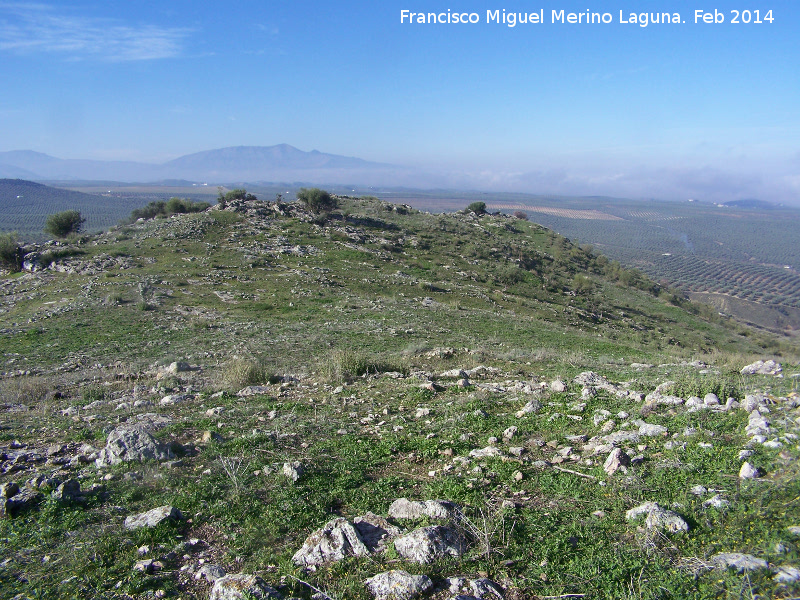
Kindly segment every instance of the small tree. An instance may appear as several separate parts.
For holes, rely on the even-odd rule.
[[[218,189],[218,196],[217,200],[219,205],[224,209],[227,203],[236,200],[244,200],[251,201],[258,200],[256,196],[247,192],[245,189],[239,189],[239,188],[231,190],[224,194],[221,185]]]
[[[482,215],[486,213],[486,203],[481,201],[471,203],[467,207],[467,212],[472,212],[478,215]]]
[[[315,213],[327,212],[337,208],[337,201],[329,192],[316,188],[302,188],[297,193],[297,199],[310,210]]]
[[[66,237],[71,234],[80,232],[82,226],[85,222],[85,218],[82,218],[81,213],[76,210],[69,210],[47,216],[44,232],[60,238]]]
[[[22,250],[19,245],[16,232],[10,232],[12,233],[0,234],[0,265],[12,272],[19,272],[22,267],[22,259],[23,257]]]
[[[524,211],[518,210],[513,213],[513,216],[518,219],[523,220],[528,220],[528,214]]]

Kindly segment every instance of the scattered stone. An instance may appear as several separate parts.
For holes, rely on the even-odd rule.
[[[205,430],[202,435],[200,439],[200,443],[205,443],[216,442],[221,443],[225,441],[224,437],[220,434],[209,430]]]
[[[299,461],[294,461],[290,462],[283,463],[283,474],[294,482],[297,482],[302,476],[306,470],[303,464]]]
[[[504,439],[509,440],[513,438],[516,433],[517,433],[518,429],[516,426],[509,426],[503,433],[503,437]]]
[[[425,575],[412,575],[402,570],[392,570],[387,572],[380,573],[366,580],[364,584],[377,600],[409,600],[425,593],[433,588],[433,583],[430,578]]]
[[[273,588],[269,586],[258,576],[246,574],[235,574],[231,575],[226,575],[216,580],[209,595],[209,600],[241,600],[253,598],[261,600],[282,600],[282,596]]]
[[[172,506],[165,505],[146,512],[128,516],[125,520],[124,525],[126,529],[132,530],[144,527],[154,527],[167,520],[182,520],[183,516],[180,510]]]
[[[152,573],[154,570],[154,559],[142,559],[144,560],[139,560],[135,563],[133,568],[135,571],[139,571],[148,574]]]
[[[782,373],[782,365],[772,360],[763,361],[762,359],[742,368],[741,373],[744,375],[771,375],[776,376]]]
[[[439,378],[448,379],[461,379],[468,378],[468,374],[464,370],[460,369],[453,369],[444,372],[439,375]]]
[[[561,393],[565,392],[567,388],[565,383],[560,380],[555,380],[550,383],[550,391],[557,393]]]
[[[794,583],[800,580],[800,569],[788,565],[786,566],[779,567],[773,578],[773,580],[779,583]]]
[[[462,536],[454,530],[443,526],[430,526],[417,529],[406,535],[394,539],[394,545],[399,555],[406,559],[421,563],[429,563],[446,556],[460,557],[466,549],[466,545]]]
[[[292,558],[293,562],[298,565],[315,565],[338,561],[348,556],[367,556],[369,551],[356,528],[346,519],[341,517],[328,522],[324,527],[313,532],[305,541],[301,549],[296,552]]]
[[[525,406],[514,415],[518,418],[521,418],[528,414],[535,413],[542,409],[542,405],[540,401],[534,398],[534,399],[529,400]]]
[[[749,570],[767,569],[768,565],[767,561],[760,559],[748,554],[738,553],[720,553],[710,557],[709,562],[719,569],[735,568],[739,573]]]
[[[613,420],[608,419],[610,420],[605,421],[602,426],[601,428],[601,432],[606,434],[612,432],[616,426],[616,422]]]
[[[271,389],[269,386],[247,386],[235,394],[239,397],[247,397],[259,395],[266,395],[270,393]]]
[[[480,598],[484,600],[488,600],[491,598],[503,599],[503,590],[493,581],[484,577],[478,579],[474,579],[469,582],[473,594],[476,598]]]
[[[642,421],[637,421],[634,423],[640,426],[638,432],[640,436],[649,437],[656,437],[661,436],[668,433],[668,429],[664,426],[652,424],[648,424]]]
[[[718,494],[717,494],[702,503],[702,508],[714,508],[718,510],[722,510],[726,509],[730,506],[730,502],[724,499]]]
[[[10,482],[0,486],[0,518],[10,517],[29,509],[40,502],[43,498],[43,494],[37,490],[26,487],[20,489],[15,482]]]
[[[210,582],[214,582],[219,579],[226,576],[226,572],[224,568],[214,564],[203,564],[195,574],[194,578],[197,580],[204,578]]]
[[[631,460],[629,456],[620,448],[615,448],[608,456],[603,466],[604,471],[610,476],[614,475],[618,470],[623,470],[623,472],[627,472],[627,467],[630,466]]]
[[[431,500],[423,501],[411,501],[405,498],[401,498],[394,501],[390,506],[388,510],[388,517],[395,519],[414,519],[429,518],[445,520],[449,520],[457,516],[460,511],[457,505],[448,501]]]
[[[753,479],[757,478],[761,476],[761,471],[757,468],[752,465],[748,462],[744,462],[740,470],[738,475],[740,479]]]
[[[800,526],[790,526],[786,528],[788,532],[792,534],[793,535],[800,536]]]
[[[79,481],[75,479],[70,479],[57,486],[56,490],[52,493],[52,497],[55,499],[68,502],[80,502],[84,500],[80,487]]]
[[[501,451],[497,447],[489,446],[482,449],[475,449],[469,452],[469,456],[475,458],[498,457],[502,455]]]
[[[159,444],[143,425],[139,424],[130,425],[126,424],[118,427],[109,434],[106,445],[101,451],[95,462],[98,467],[117,464],[130,461],[163,460],[174,457],[169,448]]]
[[[177,375],[178,373],[191,371],[193,370],[189,363],[185,362],[176,361],[171,363],[165,370],[167,374]]]
[[[649,529],[663,529],[671,533],[678,533],[688,531],[689,527],[685,520],[676,513],[661,507],[655,502],[647,502],[626,512],[626,520],[634,520],[641,516],[646,516],[645,526]]]

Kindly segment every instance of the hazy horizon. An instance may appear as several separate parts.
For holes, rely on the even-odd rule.
[[[797,76],[800,5],[783,0],[761,8],[761,20],[771,8],[773,22],[751,23],[731,24],[732,13],[748,7],[718,2],[723,23],[695,22],[695,6],[680,0],[651,9],[679,16],[682,23],[629,23],[631,7],[605,0],[587,8],[611,17],[611,23],[552,23],[552,10],[586,16],[587,5],[570,0],[507,7],[472,1],[459,3],[458,11],[479,16],[479,23],[455,24],[401,22],[401,11],[443,14],[457,9],[439,0],[421,4],[343,2],[330,7],[304,1],[275,5],[244,2],[219,8],[181,1],[158,7],[142,4],[0,2],[0,73],[7,84],[0,91],[0,151],[31,150],[66,159],[123,160],[156,163],[216,148],[281,144],[409,168],[423,187],[429,185],[517,192],[723,201],[747,198],[800,204],[800,87]],[[501,10],[541,12],[546,22],[507,24],[486,20]]]

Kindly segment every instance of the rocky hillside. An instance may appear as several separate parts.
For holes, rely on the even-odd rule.
[[[0,391],[0,588],[2,597],[161,598],[484,598],[793,597],[800,593],[797,446],[800,412],[793,357],[778,342],[702,313],[646,280],[529,222],[504,216],[430,215],[368,199],[342,199],[340,209],[327,216],[312,215],[295,203],[243,201],[202,213],[141,222],[71,243],[27,247],[25,272],[0,278],[4,363]]]

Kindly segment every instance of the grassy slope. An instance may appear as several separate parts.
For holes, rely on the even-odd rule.
[[[1,521],[0,587],[4,596],[129,597],[162,588],[173,597],[205,597],[207,585],[195,582],[176,566],[196,562],[199,550],[181,547],[165,572],[150,578],[132,571],[139,545],[148,544],[157,557],[191,537],[201,538],[208,559],[234,571],[257,572],[289,594],[311,596],[288,575],[311,580],[337,598],[368,598],[360,581],[398,563],[391,554],[371,561],[349,560],[308,575],[297,572],[288,560],[307,534],[337,514],[384,513],[394,497],[445,498],[460,502],[490,543],[473,549],[468,560],[402,568],[433,575],[484,574],[524,592],[525,596],[585,593],[594,598],[712,598],[784,593],[768,577],[699,572],[696,578],[678,566],[720,551],[747,551],[783,564],[797,560],[797,546],[781,532],[798,522],[796,463],[760,448],[753,461],[770,472],[770,482],[739,485],[735,477],[747,414],[670,414],[665,407],[646,417],[676,433],[691,425],[702,432],[684,451],[666,451],[654,442],[642,467],[601,487],[591,480],[514,461],[484,460],[446,471],[451,456],[464,456],[513,424],[521,428],[513,443],[527,447],[530,459],[553,458],[555,449],[537,444],[577,433],[597,434],[591,418],[595,410],[638,412],[639,405],[602,393],[587,402],[581,422],[563,416],[581,393],[578,385],[548,396],[542,414],[521,419],[512,416],[527,400],[516,392],[451,387],[437,393],[419,389],[419,380],[358,377],[337,394],[344,372],[463,368],[482,363],[502,369],[494,382],[565,379],[589,368],[647,392],[666,378],[678,379],[683,391],[701,394],[723,381],[741,395],[752,387],[727,371],[776,343],[725,322],[709,322],[652,294],[601,277],[610,267],[535,225],[505,218],[400,214],[371,201],[347,201],[341,214],[323,227],[302,219],[274,215],[262,220],[217,210],[118,229],[84,244],[83,265],[102,255],[136,266],[89,274],[16,275],[4,279],[2,352],[6,371],[31,370],[35,375],[4,380],[2,394],[7,405],[25,404],[30,410],[4,413],[0,439],[36,444],[89,442],[101,447],[108,428],[143,411],[159,412],[174,421],[157,435],[189,445],[206,429],[221,433],[226,441],[202,445],[176,469],[130,464],[113,469],[107,495],[79,508],[52,501],[16,519]],[[683,539],[646,536],[624,521],[624,511],[644,500],[681,504],[694,529]],[[120,527],[123,516],[167,503],[180,507],[193,521],[130,534]],[[303,374],[299,383],[273,386],[270,394],[248,399],[208,396],[284,372]],[[688,489],[698,483],[723,490],[734,503],[730,512],[703,511]],[[116,410],[120,402],[190,390],[200,394],[181,405]],[[670,362],[703,357],[720,365],[721,375],[702,376],[689,366],[669,366],[637,372],[630,362]],[[257,470],[297,458],[311,469],[296,486],[277,475],[252,475]],[[203,371],[162,378],[150,365],[181,359],[203,367]],[[101,400],[72,420],[56,411]],[[81,470],[83,488],[101,479],[92,465]],[[604,480],[600,461],[574,468]],[[768,382],[777,396],[789,392],[791,381]],[[451,358],[428,355],[431,348],[453,346]],[[515,510],[499,510],[502,499],[516,502]],[[777,540],[788,548],[782,556],[773,551]],[[414,418],[419,407],[431,409],[430,416]],[[696,441],[713,442],[712,451],[698,446]],[[142,479],[123,478],[131,470]]]

